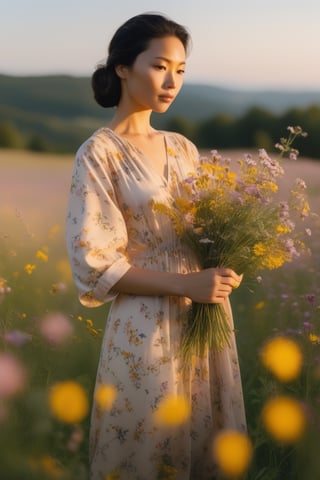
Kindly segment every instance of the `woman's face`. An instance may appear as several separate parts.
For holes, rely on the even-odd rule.
[[[176,37],[172,36],[157,38],[150,41],[148,49],[138,55],[132,67],[120,66],[116,70],[122,81],[122,92],[120,105],[125,103],[130,106],[130,109],[135,111],[150,110],[161,113],[166,111],[173,101],[179,92],[182,86],[185,67],[186,55],[184,47],[180,40]]]

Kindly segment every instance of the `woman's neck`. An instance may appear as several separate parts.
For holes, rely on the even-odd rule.
[[[117,108],[114,116],[109,124],[109,127],[116,132],[120,134],[127,135],[149,135],[153,133],[155,129],[150,125],[151,110],[146,110],[130,112],[123,111],[121,108]]]

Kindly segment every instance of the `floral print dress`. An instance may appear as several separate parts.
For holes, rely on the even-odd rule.
[[[180,134],[163,132],[167,158],[167,176],[157,174],[150,160],[132,144],[108,128],[101,128],[81,146],[76,155],[67,216],[67,245],[74,277],[81,303],[91,308],[112,301],[107,318],[95,388],[105,384],[116,386],[117,396],[110,411],[101,410],[98,405],[93,404],[90,438],[90,472],[92,480],[120,479],[126,480],[187,479],[208,480],[215,477],[211,451],[212,438],[217,431],[223,428],[245,429],[245,417],[237,353],[234,336],[229,347],[218,353],[210,352],[203,358],[194,358],[187,374],[182,372],[179,348],[185,325],[189,299],[165,296],[140,296],[118,293],[112,288],[131,266],[160,271],[185,273],[197,270],[197,264],[191,253],[177,238],[169,218],[153,209],[152,201],[166,202],[172,200],[177,182],[193,171],[199,157],[196,147]],[[178,428],[160,426],[154,422],[154,413],[162,399],[169,395],[182,395],[191,402],[191,417]],[[229,301],[226,306],[232,319]]]

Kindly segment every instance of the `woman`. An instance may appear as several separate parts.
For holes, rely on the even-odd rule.
[[[111,410],[107,412],[94,405],[91,424],[91,479],[119,478],[129,480],[178,479],[213,479],[214,467],[210,451],[211,440],[217,430],[225,427],[241,429],[246,428],[237,355],[234,336],[230,347],[219,353],[207,352],[204,358],[195,358],[186,375],[182,375],[179,348],[186,322],[186,311],[191,300],[202,303],[224,303],[229,310],[228,298],[233,287],[239,285],[242,278],[230,269],[210,269],[198,271],[197,264],[191,253],[177,238],[170,221],[152,208],[152,201],[168,202],[174,196],[176,182],[194,169],[198,161],[198,154],[194,145],[180,134],[154,130],[150,123],[151,112],[166,112],[182,87],[189,37],[185,28],[160,15],[144,14],[132,18],[119,28],[111,41],[106,64],[98,67],[91,78],[96,101],[103,107],[116,107],[111,123],[95,132],[80,148],[76,157],[67,218],[67,243],[75,281],[82,304],[93,307],[112,301],[107,320],[95,388],[105,384],[116,386],[117,396]],[[168,395],[181,395],[191,403],[192,411],[190,418],[178,428],[167,429],[155,423],[154,414],[161,400]]]

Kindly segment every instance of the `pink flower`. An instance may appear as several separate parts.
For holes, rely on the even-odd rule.
[[[78,425],[76,425],[71,433],[67,446],[67,449],[72,452],[76,452],[78,449],[84,438],[84,433],[82,428]]]
[[[27,376],[27,372],[25,368],[16,357],[11,354],[3,352],[4,353],[0,353],[0,398],[7,398],[15,395],[22,392],[26,386]]]
[[[39,329],[42,336],[50,343],[55,345],[59,345],[67,341],[72,335],[74,330],[73,326],[70,321],[66,316],[61,313],[50,313],[41,320]]]

